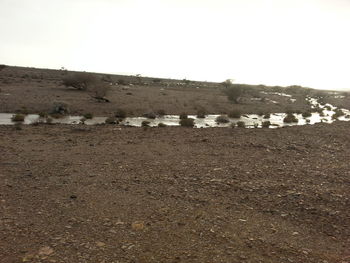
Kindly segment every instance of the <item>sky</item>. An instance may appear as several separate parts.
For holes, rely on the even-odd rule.
[[[0,0],[0,64],[46,68],[65,68],[73,70],[112,73],[139,74],[145,76],[214,81],[223,81],[230,78],[236,83],[275,85],[299,85],[320,89],[350,89],[350,0],[29,0]]]

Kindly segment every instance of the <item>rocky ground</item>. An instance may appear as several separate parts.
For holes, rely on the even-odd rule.
[[[349,135],[350,123],[337,122],[333,124],[323,124],[275,129],[250,129],[210,128],[206,129],[172,128],[127,128],[115,126],[65,126],[53,125],[23,126],[22,131],[8,125],[0,127],[0,263],[29,262],[208,262],[294,262],[341,263],[350,262],[350,142]]]

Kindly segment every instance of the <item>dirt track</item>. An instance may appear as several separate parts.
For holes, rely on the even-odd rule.
[[[137,128],[120,128],[116,126],[79,127],[75,126],[26,126],[21,130],[16,130],[12,127],[0,127],[0,262],[97,262],[314,262],[333,263],[350,262],[350,169],[349,158],[350,154],[349,123],[330,124],[276,129],[219,129],[153,128],[145,130]]]

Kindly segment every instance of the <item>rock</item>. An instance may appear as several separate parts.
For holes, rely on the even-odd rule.
[[[103,242],[97,241],[96,244],[97,247],[104,247],[106,244]]]
[[[139,231],[144,229],[144,227],[145,227],[143,222],[141,221],[134,221],[136,222],[132,223],[132,229],[135,230]]]
[[[40,256],[48,256],[52,254],[53,252],[54,254],[54,250],[51,247],[47,246],[40,248],[38,254]]]

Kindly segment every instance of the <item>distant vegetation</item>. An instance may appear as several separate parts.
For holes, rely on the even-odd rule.
[[[25,118],[25,115],[23,114],[16,114],[12,116],[11,120],[14,122],[23,122]]]
[[[230,120],[229,119],[226,115],[221,115],[217,117],[215,121],[218,123],[229,123]]]
[[[294,114],[290,113],[286,114],[288,115],[283,119],[283,122],[288,123],[297,123],[298,121],[298,120],[295,116]]]
[[[99,101],[109,102],[109,100],[105,97],[110,88],[110,86],[104,82],[107,80],[105,79],[110,79],[110,76],[106,77],[105,75],[103,78],[105,81],[96,77],[95,75],[88,73],[73,73],[75,74],[70,74],[64,77],[62,81],[63,85],[67,87],[71,87],[76,89],[79,90],[89,91],[92,97],[98,100]]]
[[[185,118],[187,119],[181,119],[179,123],[181,125],[179,126],[186,127],[194,127],[194,119],[190,118]]]

